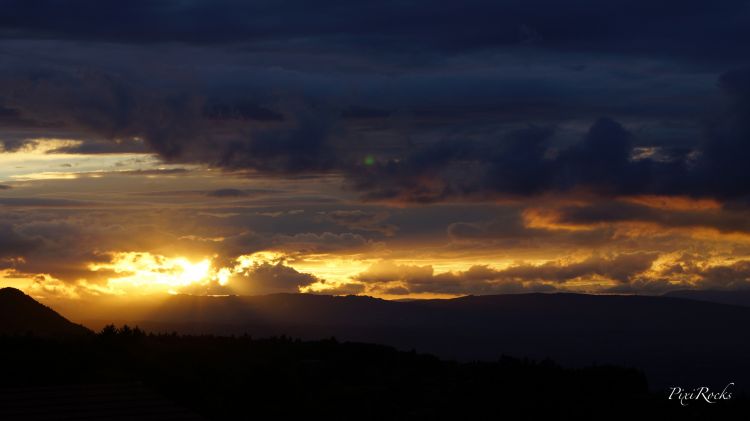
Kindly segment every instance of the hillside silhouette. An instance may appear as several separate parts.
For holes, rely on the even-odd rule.
[[[518,358],[500,354],[482,361],[471,360],[457,361],[419,352],[334,338],[303,340],[285,334],[263,338],[246,334],[227,336],[148,333],[139,327],[106,325],[100,332],[82,335],[78,328],[65,335],[48,335],[47,322],[41,324],[33,317],[49,318],[51,310],[14,291],[5,291],[7,301],[31,317],[17,319],[15,331],[23,334],[0,334],[0,361],[4,362],[0,385],[0,420],[41,420],[75,419],[83,413],[88,419],[179,419],[246,420],[264,419],[399,420],[570,419],[581,420],[653,418],[722,419],[750,411],[746,394],[738,391],[732,400],[709,404],[696,401],[685,407],[666,398],[666,391],[649,388],[648,373],[627,364],[588,364],[574,369],[548,359]],[[401,316],[408,329],[425,329],[418,341],[438,334],[427,329],[443,322],[446,340],[458,340],[457,331],[475,322],[480,329],[463,332],[466,346],[493,343],[476,332],[492,327],[494,332],[513,314],[517,323],[503,328],[506,333],[525,329],[529,321],[550,318],[547,333],[557,330],[571,336],[576,329],[564,326],[599,313],[602,318],[590,321],[593,331],[609,323],[615,335],[626,323],[625,310],[640,309],[636,321],[664,316],[659,307],[665,303],[680,316],[687,310],[702,310],[711,317],[744,317],[743,308],[675,299],[645,299],[641,297],[608,297],[604,300],[579,295],[467,297],[461,299],[398,303],[363,297],[274,295],[259,297],[178,297],[165,304],[169,317],[180,317],[179,311],[191,311],[192,320],[206,320],[211,315],[224,322],[240,316],[269,325],[270,321],[323,323],[337,322],[350,328],[362,323],[396,323]],[[576,346],[600,348],[589,341],[591,332],[580,331],[580,336],[567,338]],[[534,332],[497,338],[504,345],[541,334]],[[674,319],[653,322],[657,331]],[[536,345],[563,338],[559,336],[537,340]],[[41,326],[41,336],[28,333]],[[725,385],[700,382],[716,389]],[[663,352],[656,347],[650,351],[657,355]],[[737,343],[746,340],[739,333]]]
[[[667,293],[665,296],[670,297],[690,299],[694,300],[741,306],[750,307],[750,290],[680,290]]]
[[[345,340],[386,344],[401,349],[432,353],[444,358],[464,360],[492,360],[503,354],[541,359],[550,358],[569,366],[582,366],[599,363],[639,367],[646,372],[653,387],[664,388],[676,383],[717,383],[735,381],[743,387],[750,385],[750,338],[743,334],[750,323],[750,308],[669,297],[584,295],[580,294],[529,294],[461,297],[456,299],[397,302],[358,296],[339,297],[299,294],[278,294],[252,297],[218,297],[176,296],[169,299],[140,324],[156,331],[176,330],[187,333],[240,334],[248,332],[261,337],[283,333],[307,339],[335,336]]]
[[[663,419],[678,411],[695,419],[727,416],[748,410],[747,401],[742,397],[712,405],[697,402],[685,409],[661,394],[649,391],[644,373],[632,368],[602,365],[574,369],[564,368],[550,360],[538,361],[505,357],[483,362],[459,362],[442,360],[434,356],[397,350],[387,346],[339,341],[333,338],[308,342],[284,336],[258,339],[246,335],[231,337],[148,334],[138,328],[106,326],[99,334],[65,339],[28,336],[0,336],[0,360],[14,362],[6,365],[0,378],[0,396],[24,396],[23,401],[0,401],[0,420],[60,420],[62,413],[46,411],[59,405],[76,389],[96,395],[91,409],[91,398],[64,402],[65,414],[87,414],[87,419],[141,419],[127,416],[150,406],[171,415],[144,419],[194,419],[193,415],[173,418],[171,414],[191,412],[211,420],[302,419],[361,420],[480,420],[489,419],[524,420],[548,419],[577,420],[629,420],[646,413]],[[124,401],[132,407],[119,418],[105,412],[107,408],[121,408]],[[44,390],[45,394],[28,394],[28,390]],[[184,411],[164,402],[176,402]]]
[[[19,334],[32,333],[39,336],[62,336],[91,334],[90,330],[80,325],[72,323],[51,309],[47,307],[15,288],[1,288],[0,293],[0,334]]]

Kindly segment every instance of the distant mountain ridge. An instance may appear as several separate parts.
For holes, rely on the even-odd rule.
[[[540,359],[548,357],[567,365],[584,366],[594,363],[626,365],[644,369],[655,384],[665,386],[681,381],[722,382],[745,380],[743,384],[750,385],[750,339],[745,333],[750,322],[750,308],[671,297],[649,296],[595,295],[558,293],[472,296],[444,300],[392,301],[360,296],[339,297],[303,294],[281,294],[245,297],[237,296],[220,297],[174,296],[164,302],[141,326],[148,330],[177,331],[186,333],[249,334],[259,337],[282,334],[309,339],[334,336],[338,339],[391,345],[401,349],[432,353],[445,358],[493,360],[502,355]]]
[[[726,304],[750,307],[750,290],[680,290],[667,293],[664,296],[671,297],[680,298]]]
[[[499,327],[497,322],[512,322],[506,328],[517,327],[521,324],[552,324],[557,329],[564,329],[567,323],[582,324],[612,328],[618,325],[631,326],[636,322],[644,323],[638,329],[657,330],[671,328],[680,321],[690,323],[692,328],[711,327],[706,317],[730,317],[734,319],[750,317],[750,310],[740,309],[722,304],[668,296],[597,295],[562,293],[550,294],[549,293],[466,296],[460,298],[405,301],[391,301],[365,296],[335,296],[304,294],[276,294],[257,296],[230,296],[218,297],[179,295],[171,297],[150,315],[150,320],[165,322],[204,323],[217,323],[250,326],[277,324],[305,326],[348,326],[355,327],[390,326],[423,328],[431,326],[450,327],[472,322],[475,327]]]
[[[549,358],[569,366],[588,366],[592,364],[609,364],[636,367],[645,371],[652,386],[707,384],[724,387],[729,381],[750,392],[750,337],[745,333],[750,322],[750,308],[674,297],[602,295],[556,293],[546,294],[492,295],[416,301],[390,301],[364,296],[343,297],[305,294],[279,294],[260,296],[229,296],[221,297],[178,295],[168,298],[142,320],[110,320],[138,325],[147,331],[195,334],[249,334],[256,337],[285,335],[305,339],[320,339],[334,336],[340,340],[390,345],[400,349],[431,353],[444,358],[464,360],[495,360],[502,355],[540,359]],[[85,328],[71,323],[58,314],[17,290],[0,289],[0,332],[55,335],[88,332]]]
[[[40,336],[55,336],[84,335],[92,332],[83,326],[71,322],[53,310],[47,307],[15,288],[1,288],[0,293],[0,334],[23,334],[30,333]]]

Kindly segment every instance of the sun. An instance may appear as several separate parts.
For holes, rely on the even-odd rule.
[[[237,257],[226,267],[217,264],[213,257],[205,257],[198,260],[182,256],[171,257],[144,251],[106,252],[107,261],[103,262],[90,263],[87,269],[98,274],[91,285],[99,285],[99,289],[103,292],[119,295],[146,295],[164,293],[176,294],[210,290],[219,293],[229,293],[237,290],[235,283],[239,282],[246,286],[255,282],[252,271],[264,265],[277,265],[285,262],[286,257],[284,253],[273,251],[263,251]],[[325,276],[327,282],[318,282],[301,291],[308,292],[323,290],[345,282],[344,278],[347,266],[345,261],[329,261],[321,267],[325,260],[321,257],[318,261],[302,263],[300,267],[295,269],[311,273],[318,277]]]
[[[167,257],[146,252],[117,252],[111,254],[111,261],[107,263],[94,263],[89,265],[89,270],[96,272],[108,271],[113,273],[107,279],[108,286],[120,292],[138,292],[143,293],[166,292],[176,292],[180,288],[197,284],[208,284],[215,276],[215,272],[212,266],[211,259],[207,258],[194,262],[185,257]]]
[[[185,258],[178,258],[172,263],[182,270],[181,271],[174,280],[169,279],[167,282],[172,284],[172,286],[185,286],[207,280],[211,273],[211,264],[210,260],[206,259],[196,263],[192,263]]]

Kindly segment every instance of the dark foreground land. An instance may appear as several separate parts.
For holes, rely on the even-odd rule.
[[[748,398],[740,396],[713,404],[692,400],[686,407],[660,393],[650,392],[644,374],[634,369],[611,366],[594,366],[578,369],[564,369],[550,361],[535,362],[504,357],[492,362],[457,363],[422,354],[399,351],[391,347],[357,343],[344,343],[334,340],[302,341],[284,337],[269,338],[161,335],[144,334],[140,329],[106,327],[101,333],[47,339],[30,335],[0,335],[0,359],[3,363],[0,385],[0,419],[78,419],[83,415],[95,418],[116,408],[122,419],[212,419],[221,420],[318,419],[365,420],[502,419],[506,420],[563,419],[731,419],[748,413]],[[50,390],[81,390],[99,390],[99,401],[123,388],[136,395],[132,403],[110,403],[82,404],[51,402]],[[164,417],[146,418],[137,414],[138,407],[152,405]]]
[[[494,361],[503,354],[539,360],[551,359],[566,367],[585,367],[595,365],[612,365],[638,368],[644,372],[653,391],[662,391],[671,386],[691,387],[703,385],[722,386],[734,381],[736,387],[750,393],[750,336],[747,329],[750,324],[750,307],[670,297],[618,296],[574,294],[533,294],[470,296],[452,299],[397,302],[358,296],[338,297],[303,294],[277,294],[262,296],[235,296],[219,297],[173,296],[141,319],[119,320],[119,324],[137,325],[154,332],[179,332],[185,334],[251,334],[259,338],[283,334],[308,340],[333,337],[343,341],[383,344],[407,351],[413,349],[448,360],[469,361]],[[95,326],[97,330],[113,320]]]
[[[69,420],[147,421],[152,420],[294,420],[317,419],[344,420],[517,420],[748,419],[747,374],[749,308],[670,298],[535,295],[480,297],[407,303],[397,303],[363,297],[330,297],[295,295],[209,298],[177,297],[158,313],[167,321],[181,321],[194,331],[210,327],[224,336],[173,333],[149,334],[140,329],[108,325],[98,333],[71,322],[20,291],[7,287],[0,290],[0,421]],[[731,399],[708,403],[699,398],[680,404],[659,381],[659,367],[675,385],[689,390],[706,385],[714,393],[734,382]],[[573,365],[563,357],[572,353],[610,359]],[[541,351],[564,364],[565,368],[537,354]],[[465,351],[461,358],[452,358],[453,351]],[[534,359],[501,357],[506,353]],[[218,326],[237,321],[223,332]],[[634,356],[631,364],[620,356]],[[294,336],[272,336],[283,331]]]

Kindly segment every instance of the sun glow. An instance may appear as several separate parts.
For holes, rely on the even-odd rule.
[[[284,260],[286,256],[282,253],[267,251],[262,251],[247,255],[242,255],[236,258],[236,265],[232,268],[232,272],[237,273],[243,273],[254,266],[264,263],[276,263]]]
[[[109,253],[109,262],[90,263],[87,268],[105,278],[107,286],[113,293],[120,294],[134,293],[139,294],[147,294],[163,292],[178,293],[189,291],[190,287],[212,287],[229,293],[232,291],[230,283],[233,278],[247,276],[253,268],[266,263],[275,264],[283,261],[286,256],[282,253],[266,251],[237,257],[229,267],[216,267],[212,258],[207,258],[197,261],[184,257],[168,257],[147,252],[117,252]]]
[[[116,289],[137,289],[142,292],[153,292],[160,291],[165,289],[170,292],[176,292],[179,288],[195,284],[202,284],[210,282],[215,276],[210,259],[207,258],[197,262],[192,262],[185,257],[170,258],[143,252],[119,252],[113,254],[111,262],[107,263],[94,263],[89,265],[89,269],[94,272],[105,271],[110,271],[117,275],[108,279],[109,286]]]

